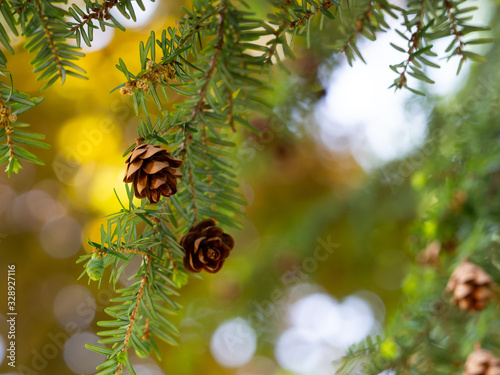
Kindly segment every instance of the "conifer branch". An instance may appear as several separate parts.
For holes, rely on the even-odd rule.
[[[61,63],[61,59],[60,58],[58,49],[55,44],[53,36],[48,24],[42,8],[41,0],[36,0],[36,6],[39,18],[40,18],[41,22],[51,50],[54,57],[57,68],[59,72],[59,76],[61,77],[62,83],[64,83],[66,73],[64,68]]]
[[[217,42],[214,48],[215,51],[210,60],[207,71],[204,77],[205,82],[199,92],[198,96],[199,98],[191,113],[191,118],[187,124],[189,124],[196,120],[202,111],[206,99],[205,97],[216,69],[224,44],[224,30],[227,8],[227,0],[221,0],[218,13],[217,12],[218,24],[216,35]],[[193,169],[191,161],[186,162],[189,178],[189,184],[191,192],[194,218],[194,223],[198,222],[198,211],[195,187],[193,173]],[[189,132],[185,138],[184,147],[188,147],[193,138],[191,132]],[[183,154],[187,157],[187,153]]]
[[[357,19],[355,23],[355,28],[350,37],[346,41],[344,45],[340,50],[341,53],[345,53],[355,40],[359,34],[361,34],[366,23],[368,23],[371,15],[375,0],[371,0],[369,3],[367,8],[360,18]]]
[[[408,57],[404,64],[402,72],[400,74],[400,78],[399,82],[396,87],[399,89],[403,88],[407,83],[407,79],[406,74],[408,69],[410,65],[414,60],[413,54],[417,51],[420,46],[421,41],[423,36],[422,35],[423,18],[424,18],[426,4],[425,1],[422,1],[419,13],[419,19],[416,24],[416,30],[412,34],[410,40],[410,44],[409,48],[407,52]]]
[[[329,9],[335,5],[329,0],[322,2],[314,11],[309,11],[301,17],[295,17],[294,21],[288,22],[287,19],[288,11],[288,7],[293,4],[291,0],[285,0],[284,4],[280,5],[283,12],[283,18],[279,26],[276,30],[274,34],[274,39],[271,43],[271,46],[267,52],[266,65],[270,65],[272,62],[272,57],[275,55],[277,47],[283,34],[294,29],[298,27],[305,26],[306,24],[312,17],[321,12],[328,12],[328,8]]]
[[[149,254],[139,250],[134,249],[130,249],[123,248],[119,249],[115,249],[115,251],[122,253],[131,253],[139,255],[148,256],[149,256]]]
[[[92,12],[90,12],[81,16],[81,17],[84,20],[70,28],[72,32],[80,29],[93,20],[107,20],[111,18],[110,11],[115,6],[120,4],[120,0],[105,0],[102,5],[98,5],[96,2],[96,6],[92,8]]]
[[[199,93],[199,100],[193,109],[192,113],[192,117],[190,123],[194,121],[201,111],[205,102],[205,97],[215,71],[222,50],[224,45],[224,30],[227,8],[227,0],[221,0],[220,5],[220,9],[218,13],[218,25],[216,37],[217,39],[217,43],[215,46],[215,52],[210,61],[208,69],[204,79],[205,83],[202,87]]]
[[[147,275],[149,271],[150,260],[150,256],[146,255],[144,258],[146,262],[146,269],[144,274],[141,278],[141,283],[135,299],[135,306],[130,315],[129,320],[129,324],[127,330],[125,334],[123,343],[123,347],[120,352],[126,354],[130,341],[133,329],[135,324],[137,320],[137,316],[139,309],[141,303],[143,298],[145,289],[147,285],[148,279]],[[118,367],[115,372],[115,375],[121,375],[123,366],[123,361],[119,361]],[[120,355],[118,353],[117,357]]]
[[[122,350],[123,353],[127,350],[131,335],[133,327],[136,321],[136,317],[144,292],[147,282],[148,278],[145,274],[141,279],[141,284],[135,300],[136,304],[130,316],[130,323],[126,333],[124,342],[125,346]],[[148,263],[149,263],[149,259],[150,258],[146,257]]]
[[[282,5],[281,3],[282,14],[283,18],[279,26],[276,30],[274,34],[274,40],[268,52],[268,55],[266,61],[266,65],[270,65],[272,63],[272,59],[276,51],[278,43],[278,41],[281,35],[287,30],[288,26],[286,19],[287,13],[288,13],[287,8],[291,3],[291,1],[289,0],[285,0],[285,1]]]
[[[202,26],[210,26],[210,23],[206,22],[207,18],[208,19],[218,12],[215,8],[206,12],[195,22],[185,34],[180,36],[180,42],[177,49],[181,49],[189,43],[192,43],[192,39],[202,28]]]
[[[452,10],[456,8],[450,0],[444,0],[444,6],[450,22],[452,34],[456,40],[459,44],[456,50],[455,54],[461,56],[463,61],[466,60],[466,56],[464,56],[464,52],[465,44],[462,33],[458,29],[458,25],[455,14]]]
[[[319,7],[317,7],[315,11],[309,12],[307,13],[303,16],[295,20],[288,24],[288,29],[292,29],[298,26],[304,26],[309,19],[319,13],[325,10],[327,10],[334,6],[335,5],[331,2],[327,0],[322,3]]]
[[[174,271],[174,272],[177,271],[178,268],[174,258],[171,253],[171,251],[167,248],[169,247],[165,247],[165,251],[170,263],[171,264]]]
[[[168,28],[158,38],[153,31],[147,41],[141,42],[140,73],[129,72],[121,58],[117,67],[125,76],[126,82],[118,87],[123,94],[130,94],[136,114],[140,117],[139,135],[149,147],[166,146],[173,157],[182,159],[185,163],[179,167],[179,183],[149,203],[144,199],[138,204],[132,200],[144,189],[131,177],[134,190],[127,184],[129,205],[110,220],[108,232],[102,231],[100,245],[110,256],[104,259],[105,266],[111,266],[115,282],[122,271],[121,261],[126,264],[137,255],[144,256],[147,248],[155,252],[147,266],[143,263],[133,285],[119,290],[118,305],[108,309],[107,313],[117,320],[103,324],[112,330],[99,334],[114,336],[99,342],[114,345],[111,349],[92,349],[106,353],[110,359],[98,369],[107,371],[124,370],[123,364],[112,361],[118,351],[126,350],[121,346],[124,342],[139,352],[148,355],[156,337],[175,345],[177,332],[164,315],[178,308],[168,295],[177,295],[176,289],[186,282],[187,271],[196,272],[195,264],[189,256],[189,237],[196,229],[193,224],[217,221],[217,227],[239,227],[238,217],[243,211],[244,199],[238,188],[231,162],[232,133],[236,124],[259,134],[247,119],[252,110],[263,110],[262,91],[268,89],[262,76],[266,65],[276,62],[282,66],[276,51],[278,44],[282,44],[285,56],[294,56],[284,35],[289,32],[300,36],[306,25],[308,40],[311,32],[311,19],[319,13],[332,20],[335,16],[328,11],[338,2],[310,0],[304,3],[293,0],[287,0],[281,10],[287,13],[271,15],[269,23],[250,17],[247,10],[240,10],[229,0],[208,0],[204,2],[193,2],[193,8],[177,23],[178,30]],[[354,33],[348,39],[349,51],[354,50],[355,37],[386,28],[383,16],[394,8],[382,1],[372,0],[355,17]],[[429,12],[421,10],[422,21],[415,32],[413,20],[405,22],[408,31],[415,39],[401,52],[412,55],[426,47],[427,40],[423,36],[423,18]],[[182,95],[172,110],[164,104],[171,102],[170,91]],[[414,73],[408,70],[411,56],[403,60],[403,75]],[[159,191],[148,179],[146,192]],[[414,0],[408,18],[418,13]],[[261,37],[272,38],[265,46],[257,40]],[[161,174],[149,176],[161,185]],[[248,50],[263,51],[260,57]],[[149,114],[154,104],[155,115]]]
[[[6,145],[8,146],[8,150],[9,160],[15,157],[14,150],[14,143],[12,137],[13,128],[10,124],[10,121],[15,122],[18,117],[10,114],[11,110],[9,106],[5,105],[0,98],[0,123],[3,127],[6,135]]]
[[[189,185],[191,193],[193,208],[192,206],[194,217],[194,223],[198,223],[198,209],[197,205],[196,192],[193,175],[193,169],[191,165],[191,162],[188,161],[188,166],[187,166],[189,178]],[[188,139],[190,139],[189,136]]]
[[[8,162],[6,170],[8,177],[11,177],[12,173],[17,173],[23,167],[20,158],[39,165],[43,165],[42,161],[38,159],[35,155],[25,149],[25,145],[48,149],[50,146],[40,141],[46,137],[27,130],[19,129],[24,124],[17,124],[17,119],[18,115],[30,109],[42,101],[44,98],[31,98],[26,94],[21,93],[5,83],[1,83],[0,94],[0,142],[6,142],[0,146],[0,165]]]

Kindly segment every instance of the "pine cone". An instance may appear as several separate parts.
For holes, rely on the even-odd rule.
[[[445,290],[453,293],[452,303],[459,306],[463,310],[478,311],[484,309],[489,301],[493,299],[494,295],[493,290],[496,287],[491,277],[480,267],[465,260],[461,265],[458,266],[452,274]]]
[[[171,156],[171,154],[157,146],[149,144],[141,144],[142,139],[136,139],[137,145],[132,151],[130,155],[126,161],[127,167],[124,179],[123,181],[127,183],[133,182],[135,197],[142,199],[147,197],[152,204],[157,203],[160,199],[161,195],[168,197],[177,192],[177,177],[182,177],[182,174],[176,169],[183,165],[183,161]]]
[[[436,267],[439,265],[439,256],[441,248],[441,243],[437,240],[435,240],[429,244],[425,249],[425,250],[420,253],[418,257],[418,261],[419,263],[431,266]]]
[[[476,349],[469,355],[466,361],[464,370],[463,375],[500,375],[500,359],[496,357],[490,352],[486,350],[482,349]]]
[[[186,269],[190,272],[197,273],[204,269],[208,272],[215,273],[220,270],[225,260],[229,255],[234,246],[234,241],[232,237],[224,232],[221,228],[215,226],[215,221],[211,219],[205,219],[196,225],[191,227],[188,233],[181,239],[180,244],[183,248],[186,254],[183,261]]]
[[[454,193],[450,206],[450,210],[457,212],[461,211],[464,205],[468,198],[467,194],[463,191],[459,190]]]

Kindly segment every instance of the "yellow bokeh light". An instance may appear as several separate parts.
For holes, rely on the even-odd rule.
[[[122,208],[115,194],[113,189],[115,189],[123,204],[127,207],[128,203],[125,187],[123,183],[123,178],[124,168],[119,166],[101,165],[95,172],[92,185],[88,187],[89,203],[96,210],[107,214],[118,211]]]
[[[121,133],[116,123],[110,118],[106,116],[100,116],[92,115],[90,116],[80,116],[72,118],[65,123],[58,135],[58,145],[61,152],[67,160],[80,164],[91,161],[99,162],[106,159],[109,155],[118,154],[118,147],[120,143]]]
[[[87,253],[92,251],[92,248],[88,244],[87,239],[96,242],[100,242],[101,237],[101,233],[100,231],[101,225],[106,225],[106,219],[100,218],[88,222],[85,226],[82,232],[82,243],[83,247]]]

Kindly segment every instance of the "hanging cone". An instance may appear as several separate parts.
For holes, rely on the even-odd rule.
[[[419,255],[418,257],[418,261],[419,263],[431,266],[436,267],[439,265],[439,256],[441,248],[441,243],[437,240],[435,240],[429,244]]]
[[[453,211],[457,212],[461,211],[468,198],[467,194],[463,191],[461,190],[457,190],[454,194],[450,205],[450,209]]]
[[[446,288],[446,292],[453,292],[452,303],[459,306],[461,310],[478,311],[484,309],[490,300],[494,299],[494,290],[496,286],[493,282],[492,278],[480,267],[466,260],[456,268],[450,278]]]
[[[463,375],[500,375],[500,359],[496,357],[489,351],[482,349],[478,348],[471,353],[466,360]]]
[[[234,246],[234,241],[231,236],[223,232],[223,230],[215,225],[215,221],[211,219],[204,219],[196,225],[191,227],[188,233],[181,239],[180,244],[183,248],[186,254],[184,258],[184,265],[187,271],[197,273],[204,269],[208,272],[215,273],[220,270],[225,260],[229,255]]]
[[[127,183],[133,182],[135,197],[142,199],[147,197],[152,204],[159,202],[161,196],[169,197],[177,192],[177,179],[183,175],[176,169],[183,165],[183,161],[172,156],[165,150],[157,146],[149,144],[141,144],[142,139],[135,140],[138,145],[132,150],[130,155],[126,161],[127,167],[124,179],[123,181]]]

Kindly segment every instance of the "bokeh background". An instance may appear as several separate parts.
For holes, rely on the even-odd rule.
[[[388,165],[404,158],[428,141],[427,123],[434,105],[451,105],[454,94],[464,88],[470,65],[456,78],[457,61],[444,62],[441,70],[428,73],[439,83],[427,89],[427,99],[387,89],[394,77],[388,66],[402,60],[402,56],[388,44],[398,38],[393,31],[379,36],[377,43],[359,42],[368,65],[359,62],[349,68],[343,56],[332,54],[328,33],[336,33],[334,28],[313,38],[310,50],[299,39],[296,44],[297,60],[288,62],[292,76],[276,71],[273,78],[275,111],[271,117],[256,116],[252,121],[265,135],[259,138],[240,130],[240,142],[234,155],[242,191],[248,202],[243,230],[231,232],[238,245],[220,273],[191,279],[178,300],[183,309],[174,319],[181,331],[180,347],[163,346],[163,361],[131,356],[138,375],[187,374],[283,375],[288,374],[323,375],[335,373],[333,361],[343,355],[347,347],[370,335],[382,334],[385,321],[397,308],[406,272],[413,259],[406,249],[417,206],[412,188],[419,180],[411,177],[418,167],[418,161],[388,172]],[[131,71],[139,71],[138,44],[154,31],[173,26],[189,2],[165,0],[147,4],[147,12],[138,11],[138,23],[123,20],[128,32],[108,30],[105,34],[94,33],[95,43],[80,64],[88,73],[89,81],[71,79],[63,86],[56,84],[43,93],[47,99],[19,119],[32,124],[32,130],[45,134],[53,149],[37,152],[47,165],[41,168],[25,163],[24,169],[10,180],[0,173],[0,276],[6,280],[7,264],[16,264],[17,292],[17,369],[9,368],[5,357],[6,333],[6,302],[0,302],[0,374],[91,374],[104,358],[83,348],[86,343],[97,344],[97,321],[107,319],[104,311],[113,295],[112,288],[103,282],[100,291],[94,283],[87,285],[86,277],[76,281],[83,268],[74,262],[89,249],[87,238],[96,238],[104,216],[120,209],[113,190],[123,195],[123,153],[136,137],[137,122],[129,98],[110,91],[125,79],[115,67],[120,56]],[[8,63],[18,90],[37,96],[42,85],[31,72],[27,53],[19,43]],[[490,23],[495,4],[481,0],[476,23]],[[121,280],[124,285],[138,264],[130,264]],[[268,6],[263,0],[253,4],[264,15]],[[6,297],[6,282],[0,281],[0,294]]]

